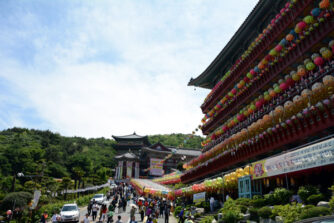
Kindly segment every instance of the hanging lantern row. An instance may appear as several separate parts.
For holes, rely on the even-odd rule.
[[[130,182],[141,195],[150,195],[158,197],[164,197],[169,199],[172,200],[174,199],[174,192],[172,191],[162,190],[149,187],[147,185],[143,185],[138,181],[135,179],[131,179]]]
[[[270,113],[263,116],[262,118],[255,121],[246,128],[243,129],[229,137],[219,144],[214,147],[210,150],[202,154],[198,157],[190,161],[187,165],[193,168],[198,165],[205,162],[214,157],[226,151],[237,148],[239,144],[248,143],[252,137],[257,137],[260,133],[268,128],[274,127],[275,125],[297,113],[311,104],[314,104],[327,97],[329,97],[333,94],[334,84],[334,77],[330,75],[323,76],[322,82],[314,83],[311,89],[306,89],[302,90],[300,95],[296,95],[291,101],[286,101],[283,106],[276,106]],[[302,79],[298,77],[293,79],[290,75],[287,79],[280,81],[275,88],[269,91],[266,95],[270,95],[272,93],[273,98],[277,95],[284,92],[290,87],[295,86],[293,85]],[[310,77],[319,75],[319,73],[324,72],[324,68],[315,73],[311,72],[316,68],[312,65],[312,70],[308,65],[321,56],[318,54],[312,54],[312,62],[309,58],[303,62],[307,64],[305,69],[303,65],[299,66],[299,71],[295,73],[305,75],[305,77]],[[325,52],[332,53],[328,49],[322,48],[321,52]],[[330,41],[330,45],[334,46],[334,41]],[[331,64],[334,61],[326,61]],[[265,103],[264,103],[259,108],[260,110]],[[322,63],[323,66],[326,63]],[[320,67],[320,64],[316,65]],[[297,86],[301,87],[303,86],[299,85]],[[276,93],[274,89],[277,89]]]
[[[244,120],[255,112],[261,109],[264,105],[268,103],[280,93],[294,86],[294,84],[304,78],[307,73],[322,69],[324,65],[329,63],[332,58],[334,50],[334,42],[333,40],[328,43],[329,48],[327,47],[322,47],[318,53],[314,53],[311,58],[304,60],[304,64],[298,66],[297,71],[291,71],[289,75],[285,75],[284,79],[281,79],[270,88],[252,102],[248,105],[241,109],[239,113],[230,119],[218,128],[203,141],[201,145],[204,147],[209,143],[217,138]]]
[[[281,79],[270,88],[252,102],[248,105],[241,109],[239,113],[230,119],[217,129],[211,134],[202,142],[202,146],[205,146],[216,139],[229,130],[230,130],[237,126],[237,124],[245,120],[250,116],[263,108],[263,106],[271,102],[271,100],[278,96],[280,93],[284,92],[295,85],[295,83],[299,82],[301,79],[306,77],[308,73],[315,71],[318,66],[319,70],[325,63],[329,63],[329,61],[332,57],[332,51],[325,47],[320,49],[321,56],[316,53],[312,55],[312,59],[306,59],[303,65],[298,66],[297,71],[291,71],[289,75],[285,75],[284,79]],[[334,46],[334,41],[330,41],[330,45]]]
[[[294,97],[296,99],[296,103],[289,102],[284,104],[284,106],[277,106],[274,111],[260,119],[253,125],[251,125],[248,129],[244,129],[230,138],[219,144],[209,151],[199,157],[199,159],[193,160],[189,163],[194,167],[187,172],[189,173],[193,172],[202,166],[217,159],[226,154],[247,148],[263,140],[271,139],[271,143],[275,143],[274,139],[280,135],[293,134],[303,130],[305,127],[307,130],[311,129],[320,122],[325,122],[328,117],[333,118],[334,98],[333,92],[334,86],[334,77],[328,75],[323,78],[324,84],[319,82],[312,85],[312,90],[304,89],[301,94]],[[328,96],[330,98],[323,99]]]
[[[203,126],[209,120],[214,117],[219,113],[223,111],[241,94],[251,87],[254,81],[260,79],[263,74],[268,71],[270,67],[274,65],[290,51],[294,49],[298,43],[312,32],[316,30],[320,22],[324,22],[330,15],[329,8],[322,8],[315,8],[310,11],[310,14],[304,17],[303,20],[297,23],[294,29],[290,30],[289,32],[275,47],[268,51],[268,54],[252,69],[230,90],[227,95],[220,99],[220,101],[206,114],[202,120]],[[322,61],[313,61],[316,63]],[[313,67],[306,67],[311,69]],[[308,66],[312,66],[311,64]]]
[[[248,175],[252,175],[254,171],[252,166],[247,166],[243,168],[239,168],[233,172],[226,174],[222,177],[218,177],[214,179],[208,179],[203,182],[199,184],[195,184],[179,189],[175,190],[174,193],[176,197],[193,195],[191,194],[202,192],[215,192],[224,188],[230,189],[234,188],[238,188],[237,187],[238,178]]]
[[[175,184],[181,182],[180,176],[181,178],[181,173],[173,172],[173,173],[162,176],[163,177],[153,179],[153,183],[154,182],[166,185],[171,184]]]

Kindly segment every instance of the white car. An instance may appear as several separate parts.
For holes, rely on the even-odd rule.
[[[106,196],[103,194],[95,194],[93,198],[91,200],[93,201],[94,199],[97,204],[101,204],[102,205],[106,200]]]
[[[62,208],[60,213],[61,217],[61,222],[79,222],[80,216],[79,208],[78,208],[77,204],[65,204]]]

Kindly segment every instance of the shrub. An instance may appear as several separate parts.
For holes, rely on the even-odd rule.
[[[261,208],[258,210],[258,213],[259,217],[266,219],[270,218],[272,214],[272,209],[269,207],[266,206]]]
[[[248,206],[242,205],[238,205],[241,212],[241,213],[245,214],[246,213],[248,208],[246,207]]]
[[[258,209],[252,207],[249,209],[250,219],[250,220],[258,222],[259,221],[258,210]]]
[[[252,206],[258,208],[262,207],[266,205],[266,200],[262,198],[258,198],[260,199],[253,199],[251,202]]]
[[[181,211],[182,207],[183,206],[176,206],[174,210],[174,216],[177,217]]]
[[[333,211],[334,209],[334,196],[332,196],[329,202],[330,207]]]
[[[201,213],[195,213],[194,216],[194,218],[199,218],[201,215]]]
[[[210,206],[209,202],[207,202],[203,201],[203,202],[195,204],[196,207],[200,208],[204,208],[205,212],[209,212],[210,210]]]
[[[265,193],[264,198],[267,206],[268,205],[272,206],[278,204],[278,202],[275,198],[274,194],[272,193],[268,194],[266,194]]]
[[[299,220],[300,220],[300,215],[302,211],[302,205],[300,204],[294,204],[290,205],[289,204],[285,205],[275,205],[272,211],[273,215],[271,216],[280,216],[283,218],[284,222],[285,223],[293,223]]]
[[[235,200],[236,204],[238,205],[249,206],[251,202],[251,199],[247,198],[239,198]]]
[[[206,216],[202,219],[201,219],[200,223],[211,223],[214,218],[213,216]]]
[[[310,195],[307,199],[307,203],[310,204],[317,205],[318,203],[319,202],[324,200],[324,195],[322,194],[312,194],[314,195]]]
[[[274,192],[274,197],[278,204],[288,204],[290,201],[290,197],[292,196],[292,192],[284,188],[276,188]]]
[[[253,199],[257,199],[264,198],[260,195],[255,195],[251,198]]]
[[[310,185],[305,185],[307,186],[303,186],[299,187],[297,194],[299,195],[303,202],[307,202],[307,198],[312,195],[315,194],[319,194],[320,192],[318,188],[314,186]]]
[[[29,202],[30,202],[32,198],[32,194],[28,192],[12,192],[14,193],[10,193],[5,196],[1,203],[1,210],[5,210],[14,208],[18,207],[22,209],[22,208],[26,207]]]
[[[223,213],[223,219],[224,223],[236,223],[243,218],[240,216],[240,212],[235,211],[231,210],[227,211],[224,215]]]
[[[301,219],[305,219],[314,217],[318,217],[322,216],[329,215],[331,214],[331,210],[329,208],[323,207],[314,207],[312,208],[308,208],[310,209],[303,210],[300,216]]]

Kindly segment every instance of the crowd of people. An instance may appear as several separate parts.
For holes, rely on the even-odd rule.
[[[105,222],[109,223],[113,222],[113,216],[118,214],[117,218],[116,223],[123,223],[121,214],[125,212],[128,205],[131,207],[129,213],[130,223],[136,223],[139,221],[145,223],[157,223],[159,218],[163,218],[165,223],[169,223],[169,216],[172,211],[173,207],[171,202],[164,198],[150,197],[142,197],[136,192],[132,186],[126,183],[120,183],[115,187],[111,188],[106,195],[108,202],[102,204],[98,204],[95,200],[91,200],[87,207],[87,213],[82,223],[99,222]],[[140,214],[140,219],[136,219],[136,214]]]

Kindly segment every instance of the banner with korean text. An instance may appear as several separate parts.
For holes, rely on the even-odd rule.
[[[164,171],[163,170],[163,160],[161,159],[151,158],[150,161],[150,175],[158,176],[162,176]]]
[[[132,161],[127,161],[127,165],[126,163],[127,167],[127,178],[131,178],[132,176]]]
[[[328,165],[334,163],[334,139],[329,139],[324,141],[310,145],[300,149],[293,151],[274,157],[259,161],[251,164],[254,170],[253,179],[260,179],[265,177],[269,177],[292,172]]]

